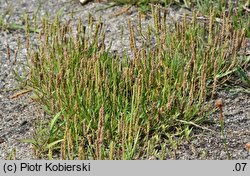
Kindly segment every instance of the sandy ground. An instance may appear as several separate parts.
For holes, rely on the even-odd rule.
[[[6,159],[13,154],[16,156],[16,159],[33,159],[31,147],[29,144],[19,142],[19,139],[31,138],[34,130],[34,125],[37,120],[46,118],[46,114],[42,111],[41,107],[30,100],[30,93],[17,98],[10,98],[16,93],[21,91],[20,87],[14,77],[13,70],[16,70],[21,76],[25,74],[26,55],[25,44],[25,32],[22,30],[0,30],[0,123],[0,159]],[[128,17],[135,23],[137,19],[137,11],[133,6],[128,12],[118,16],[114,15],[122,11],[124,7],[117,6],[102,10],[102,8],[108,5],[104,3],[99,4],[90,2],[82,7],[78,1],[62,0],[48,0],[43,3],[39,4],[40,0],[10,0],[6,1],[0,0],[0,15],[10,9],[11,13],[9,23],[14,22],[20,24],[24,24],[23,16],[26,11],[31,19],[37,11],[39,18],[49,13],[51,19],[58,12],[62,13],[62,19],[69,19],[73,13],[74,19],[81,18],[85,23],[90,12],[98,19],[100,15],[105,26],[107,40],[106,43],[113,43],[111,50],[118,53],[122,52],[120,48],[127,50],[129,46],[128,30],[124,27],[124,37],[123,41],[120,40],[121,30],[121,26],[126,26]],[[225,90],[218,92],[218,97],[223,98],[225,102],[224,112],[225,120],[225,132],[228,144],[228,150],[232,159],[250,159],[250,153],[244,147],[247,142],[250,142],[250,94],[244,93],[236,93]],[[176,155],[166,156],[166,159],[227,159],[227,155],[224,149],[223,140],[220,134],[220,127],[216,123],[211,125],[203,125],[206,127],[214,131],[214,132],[199,129],[195,129],[192,140],[184,142],[175,152]],[[182,9],[177,10],[170,10],[169,18],[176,20],[179,18],[179,14],[182,13]],[[20,49],[15,61],[15,52],[17,49],[17,39],[19,38],[21,42]],[[152,22],[149,16],[143,22],[143,26]],[[10,59],[6,50],[8,44],[10,48]],[[217,118],[219,114],[215,113],[211,118]],[[31,34],[31,37],[35,38],[35,34]]]

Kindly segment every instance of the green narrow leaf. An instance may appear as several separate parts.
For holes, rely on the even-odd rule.
[[[47,149],[50,149],[55,145],[63,141],[65,139],[61,139],[56,141],[55,141],[51,143],[46,146]]]
[[[245,82],[250,86],[250,80],[246,72],[239,66],[237,67],[237,71],[239,75],[241,80]]]
[[[36,140],[32,139],[21,139],[17,141],[25,143],[30,143],[36,146],[38,146],[38,144]]]
[[[61,115],[63,113],[64,109],[63,110],[57,113],[51,121],[50,126],[50,132],[51,134],[54,129],[56,123],[58,119]]]

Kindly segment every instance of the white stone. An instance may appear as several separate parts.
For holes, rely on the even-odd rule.
[[[80,0],[80,3],[83,4],[87,2],[88,1],[90,0]]]

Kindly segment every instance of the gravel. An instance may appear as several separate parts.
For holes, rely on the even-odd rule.
[[[19,159],[33,159],[32,149],[30,144],[20,142],[19,140],[31,138],[34,130],[35,122],[42,119],[47,118],[41,107],[32,101],[30,92],[15,98],[12,96],[21,91],[21,87],[16,80],[13,71],[17,71],[20,75],[25,75],[26,61],[25,36],[25,31],[21,30],[1,30],[0,33],[0,124],[0,159],[6,159],[12,155]],[[42,3],[38,0],[5,0],[7,1],[0,0],[0,15],[10,8],[11,14],[8,23],[24,24],[24,15],[26,11],[30,19],[37,12],[38,17],[46,16],[47,13],[52,19],[59,11],[62,15],[60,19],[65,20],[70,19],[73,13],[75,19],[79,18],[86,22],[89,13],[93,14],[97,21],[100,16],[105,25],[106,37],[106,44],[112,43],[111,51],[121,53],[121,48],[128,51],[129,45],[129,32],[126,26],[129,18],[135,26],[138,14],[135,7],[131,7],[127,12],[117,16],[115,15],[122,11],[125,7],[116,6],[101,10],[108,3],[95,3],[91,2],[83,6],[80,5],[78,1],[68,0],[47,0]],[[225,124],[225,132],[228,146],[228,150],[232,159],[250,159],[250,153],[244,147],[246,143],[250,141],[250,95],[246,93],[240,93],[234,94],[227,91],[219,91],[218,97],[223,98],[225,102],[224,112]],[[215,132],[212,132],[198,128],[194,129],[192,139],[185,142],[177,148],[174,155],[166,156],[166,159],[227,159],[227,154],[224,148],[223,138],[220,134],[219,122],[211,125],[203,125]],[[178,20],[184,9],[169,9],[169,21],[174,20]],[[143,27],[153,22],[149,14],[143,21]],[[17,43],[18,37],[20,40],[20,48],[15,61],[15,52],[17,49]],[[121,42],[121,26],[124,26],[124,37]],[[218,119],[219,115],[217,111],[211,118]],[[35,34],[31,32],[32,41],[35,42]],[[7,53],[7,44],[10,49],[10,58]]]

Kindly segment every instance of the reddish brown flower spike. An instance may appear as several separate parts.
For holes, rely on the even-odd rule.
[[[215,105],[214,106],[218,108],[222,108],[224,106],[224,102],[223,99],[220,98],[215,101]]]
[[[223,99],[220,98],[216,100],[214,105],[217,109],[218,107],[220,111],[220,121],[224,120],[223,119],[223,110],[222,109],[224,105],[224,103]]]

